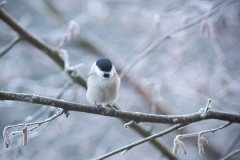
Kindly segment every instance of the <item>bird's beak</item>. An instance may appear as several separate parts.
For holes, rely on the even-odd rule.
[[[110,73],[108,72],[104,72],[104,73],[103,77],[107,78],[110,77]]]

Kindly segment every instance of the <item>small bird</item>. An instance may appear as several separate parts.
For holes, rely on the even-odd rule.
[[[86,95],[87,101],[94,105],[98,111],[99,109],[99,105],[110,105],[115,112],[115,108],[111,105],[117,100],[118,96],[118,92],[120,84],[120,79],[111,61],[107,58],[101,58],[94,62],[89,73],[87,81],[87,91]]]

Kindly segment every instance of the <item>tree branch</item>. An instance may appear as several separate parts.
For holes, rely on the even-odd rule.
[[[121,154],[124,154],[129,150],[134,147],[143,143],[159,137],[161,137],[167,134],[184,126],[186,125],[184,124],[178,124],[174,126],[169,128],[169,129],[166,130],[157,134],[150,136],[146,138],[145,138],[133,143],[121,148],[106,154],[100,157],[96,158],[96,160],[101,160],[111,156],[120,152],[124,152]]]
[[[7,126],[3,129],[7,129],[5,130],[16,127],[33,126],[31,125],[35,126],[39,126],[41,125],[52,121],[63,114],[65,112],[61,109],[59,109],[54,115],[44,120],[36,122],[31,122],[24,124],[26,123],[13,125]],[[13,133],[13,135],[19,132],[18,130],[17,132]],[[33,128],[31,129],[30,127],[30,130],[33,130]],[[35,130],[35,127],[34,128]]]
[[[25,28],[19,24],[18,23],[14,18],[5,11],[2,9],[0,9],[0,18],[6,23],[13,29],[21,36],[30,43],[37,48],[41,50],[46,54],[62,68],[60,69],[64,69],[64,60],[58,55],[59,50],[54,49],[43,41],[38,38],[31,33]],[[175,160],[177,159],[162,143],[155,140],[152,140],[151,142],[155,148],[156,147],[159,151],[160,150],[170,159]],[[76,82],[85,88],[87,87],[86,84],[86,82],[83,77],[80,76],[76,77],[71,75],[73,71],[69,70],[67,71],[68,75]],[[151,133],[150,133],[138,125],[133,125],[131,128],[137,131],[138,133],[144,137],[147,137],[151,135]],[[120,119],[125,123],[127,123],[127,120],[124,119]],[[117,108],[116,105],[115,108]]]
[[[220,159],[222,160],[226,160],[230,158],[235,155],[240,153],[240,148],[238,149],[237,149],[234,151],[230,153],[226,156]]]
[[[46,52],[45,50],[44,52]],[[53,58],[53,60],[54,60],[54,59]]]
[[[20,37],[21,37],[37,48],[44,52],[46,54],[54,61],[59,65],[62,70],[64,67],[64,61],[59,55],[59,50],[52,47],[27,30],[27,29],[16,21],[11,15],[7,13],[4,9],[0,8],[0,18],[7,24],[15,31],[18,33]],[[86,81],[81,77],[80,76],[76,77],[72,77],[71,74],[74,71],[69,71],[68,74],[72,79],[86,88]]]
[[[140,53],[138,57],[137,57],[129,63],[129,65],[125,67],[125,68],[121,73],[119,76],[122,78],[140,61],[152,51],[160,44],[166,40],[168,38],[174,34],[175,34],[185,29],[187,29],[195,25],[200,23],[201,22],[205,19],[213,15],[218,12],[220,8],[226,5],[230,5],[230,4],[235,2],[237,0],[230,0],[232,1],[228,1],[224,2],[220,5],[216,7],[209,12],[194,20],[187,24],[176,28],[172,30],[165,34],[153,43],[141,53]]]
[[[9,42],[5,47],[0,50],[0,57],[4,55],[6,53],[17,43],[22,40],[22,38],[18,36],[17,36]]]
[[[202,131],[195,133],[185,134],[181,135],[177,135],[175,139],[174,138],[174,143],[173,152],[174,154],[178,154],[177,153],[179,146],[182,150],[184,154],[187,154],[187,150],[184,144],[180,139],[187,138],[191,137],[198,136],[198,143],[199,153],[201,156],[204,152],[204,148],[203,145],[208,143],[207,139],[202,136],[204,134],[208,133],[212,133],[212,134],[217,131],[227,127],[231,125],[232,124],[230,121],[229,123],[224,125],[217,128],[212,129],[204,131]]]
[[[137,112],[130,112],[121,110],[117,110],[115,114],[109,110],[110,109],[101,106],[99,111],[93,106],[81,104],[59,100],[41,96],[39,96],[32,94],[13,93],[0,91],[0,100],[8,100],[19,101],[37,104],[41,104],[61,108],[65,110],[75,111],[95,114],[112,117],[123,118],[123,119],[134,120],[135,122],[139,122],[162,123],[172,124],[187,123],[191,123],[207,119],[214,119],[232,122],[235,123],[240,123],[240,116],[239,114],[227,113],[216,111],[211,110],[207,112],[206,116],[203,118],[199,112],[190,114],[182,115],[163,115],[149,114]]]

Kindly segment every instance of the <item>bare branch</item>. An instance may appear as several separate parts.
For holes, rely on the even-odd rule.
[[[4,6],[7,2],[8,1],[4,0],[0,2],[0,8]]]
[[[227,1],[216,7],[208,13],[207,13],[196,19],[191,22],[190,22],[171,31],[165,34],[160,38],[153,43],[147,48],[137,57],[131,62],[130,62],[128,66],[125,67],[125,68],[120,75],[121,78],[123,78],[134,66],[146,56],[152,51],[159,45],[163,42],[168,38],[174,34],[176,34],[176,33],[189,28],[200,23],[201,21],[206,19],[217,13],[221,7],[229,5],[236,1],[237,0],[230,0],[232,1]]]
[[[24,127],[22,131],[13,132],[12,136],[13,135],[21,133],[23,134],[23,145],[26,146],[28,141],[28,131],[32,131],[33,129],[33,128],[35,129],[43,124],[48,123],[55,119],[64,113],[64,110],[63,109],[59,109],[56,114],[49,118],[45,120],[37,122],[31,123],[32,122],[24,124],[19,124],[7,126],[5,127],[3,133],[5,141],[6,147],[8,147],[9,146],[11,141],[10,142],[10,138],[8,134],[6,134],[8,129],[17,127],[21,127],[25,126]],[[35,126],[32,128],[28,129],[29,126],[31,126],[33,125]]]
[[[0,57],[4,55],[6,54],[4,53],[6,53],[17,43],[22,40],[22,38],[18,36],[16,37],[12,40],[8,43],[10,44],[8,44],[3,48],[1,49],[0,53]]]
[[[51,117],[47,119],[42,121],[36,122],[30,123],[32,122],[25,124],[19,124],[7,126],[4,128],[8,129],[16,127],[30,126],[35,125],[39,125],[39,126],[46,123],[50,122],[64,113],[62,109],[59,109],[56,114]]]
[[[66,33],[65,33],[60,41],[60,42],[57,47],[58,48],[62,48],[67,40],[68,41],[69,41],[73,39],[74,35],[75,34],[79,33],[80,28],[77,22],[73,20],[72,19],[69,23]]]
[[[211,106],[210,105],[212,101],[213,100],[209,99],[206,107],[205,108],[204,113],[203,111],[202,117],[204,118],[209,110],[210,110]]]
[[[65,110],[82,112],[95,114],[107,116],[112,117],[122,118],[132,120],[136,122],[140,122],[161,123],[175,124],[184,123],[191,123],[207,119],[215,119],[227,121],[235,123],[240,123],[240,116],[239,114],[227,113],[216,111],[211,110],[207,112],[207,115],[203,119],[200,112],[184,115],[163,115],[149,114],[137,112],[131,112],[120,110],[116,110],[115,114],[109,110],[110,109],[104,107],[100,107],[99,111],[93,106],[64,101],[41,96],[39,96],[32,94],[13,93],[0,91],[0,100],[10,100],[26,102],[31,103],[47,105],[56,107],[61,108]]]
[[[23,145],[26,146],[28,142],[28,127],[26,124],[22,131],[23,133]]]
[[[222,160],[226,160],[235,155],[240,153],[240,149],[236,149],[236,150],[230,153],[226,156],[221,159]]]
[[[129,127],[129,126],[135,123],[136,123],[136,122],[132,120],[132,121],[129,122],[124,124],[124,126],[127,130]]]
[[[26,117],[24,121],[20,123],[25,123],[26,125],[26,121],[28,123],[32,122],[44,112],[47,108],[47,106],[43,106],[32,115],[27,117]],[[47,123],[47,125],[41,125],[41,129],[40,129],[37,131],[28,135],[27,135],[27,141],[24,142],[27,142],[28,140],[28,139],[33,138],[39,135],[40,135],[41,131],[43,131],[48,125],[50,123]],[[63,93],[74,83],[66,83],[59,91],[56,95],[55,97],[58,99],[61,97],[62,97]],[[22,143],[18,143],[12,144],[12,142],[9,150],[8,148],[8,151],[12,150],[20,146],[21,144]],[[11,135],[14,135],[23,134],[23,130],[22,130],[11,132]],[[40,127],[38,124],[34,126],[30,128],[29,126],[28,131],[29,132],[30,132]],[[0,157],[4,152],[4,150],[3,150],[1,151],[0,152]],[[7,149],[9,146],[5,141],[5,145]],[[51,114],[47,116],[51,117],[53,115]],[[26,138],[26,137],[22,137],[25,138]]]
[[[232,124],[230,121],[229,123],[228,123],[225,125],[221,126],[217,128],[204,131],[193,133],[181,135],[176,136],[177,139],[187,138],[197,136],[208,133],[213,133],[228,126]]]
[[[64,69],[64,60],[58,55],[59,51],[53,48],[31,33],[25,28],[18,23],[12,16],[2,9],[0,11],[0,18],[6,23],[20,35],[25,38],[30,43],[37,48],[41,50],[51,58],[63,69]],[[155,147],[162,151],[165,155],[171,159],[177,159],[162,143],[154,140],[153,140],[149,143],[152,143],[154,147]],[[85,79],[81,76],[75,77],[77,76],[72,76],[73,71],[69,70],[68,73],[73,80],[85,88],[87,87]],[[87,44],[92,46],[98,52],[99,52],[99,48],[101,48],[100,51],[101,52],[105,53],[106,51],[105,47],[101,47],[101,45],[96,45],[100,43],[94,43],[94,41],[89,42],[89,37],[84,37],[88,39],[86,40],[85,38],[85,43],[87,40]],[[141,127],[137,125],[135,125],[131,127],[144,137],[150,136],[151,134],[147,131]],[[148,98],[148,94],[141,88],[139,88],[140,92],[142,92],[146,97],[146,94]],[[120,119],[124,122],[122,123],[127,123],[128,121],[124,119]],[[117,105],[113,107],[117,108]],[[83,32],[86,34],[86,31]],[[80,35],[83,36],[83,34]]]
[[[199,153],[200,155],[204,153],[204,149],[203,145],[208,143],[208,141],[203,137],[201,136],[204,134],[208,133],[212,133],[212,134],[217,131],[221,129],[225,128],[233,123],[229,122],[228,124],[221,126],[217,128],[208,130],[195,133],[186,134],[182,135],[177,135],[175,139],[174,138],[174,142],[173,153],[176,154],[177,154],[177,149],[175,143],[181,142],[180,139],[184,138],[195,137],[193,136],[198,136],[198,143]],[[182,147],[183,153],[185,153],[184,151],[184,147]],[[179,143],[178,145],[180,146],[181,144],[182,146],[184,145]]]
[[[64,61],[59,55],[59,50],[54,48],[50,46],[42,40],[30,32],[24,27],[17,22],[12,16],[3,9],[1,7],[0,12],[0,18],[7,24],[15,31],[24,39],[34,46],[42,51],[46,54],[59,65],[61,69],[64,69]],[[81,77],[80,76],[76,77],[72,77],[71,75],[72,71],[69,71],[68,74],[73,80],[81,85],[86,88],[86,81]]]
[[[181,127],[185,126],[185,124],[178,124],[164,131],[154,135],[148,137],[133,143],[121,148],[106,154],[100,157],[96,158],[96,160],[101,160],[111,156],[118,153],[122,152],[124,153],[130,149],[143,143],[151,140],[165,135],[175,130],[176,130]]]
[[[64,71],[66,74],[69,70],[71,72],[71,76],[74,77],[80,76],[79,72],[78,74],[78,69],[83,66],[85,65],[82,63],[78,64],[74,66],[70,66],[69,61],[69,57],[68,52],[64,49],[60,49],[60,52],[58,53],[61,53],[63,57],[64,63]],[[83,77],[85,80],[85,78],[82,74],[81,77]]]

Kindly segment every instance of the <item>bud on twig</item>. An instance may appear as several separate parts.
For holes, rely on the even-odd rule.
[[[182,153],[186,155],[187,154],[187,150],[183,142],[179,140],[178,139],[178,143],[182,151]]]
[[[72,19],[69,23],[69,25],[67,29],[67,40],[69,41],[73,39],[74,35],[75,34],[80,32],[80,28],[77,22],[73,20]]]
[[[155,14],[153,20],[153,27],[159,35],[160,34],[162,33],[161,27],[160,16],[157,14]]]
[[[207,140],[205,138],[201,137],[201,134],[198,138],[198,143],[199,153],[200,155],[204,154],[204,149],[203,144],[207,143]]]
[[[8,148],[11,143],[11,140],[7,130],[7,127],[5,127],[3,131],[3,136],[6,148]]]
[[[208,21],[210,20],[205,20],[207,21],[202,22],[201,27],[201,34],[206,37],[212,39],[214,39],[216,36],[216,34],[213,24]]]
[[[26,125],[23,129],[23,145],[26,146],[28,142],[28,126]]]
[[[204,145],[208,144],[208,143],[207,139],[201,136],[201,140]]]
[[[124,150],[121,154],[122,156],[130,150],[131,149],[128,149]]]
[[[124,124],[124,126],[126,129],[130,128],[128,127],[134,123],[133,119],[132,121],[129,122]]]
[[[10,146],[5,142],[7,141],[4,141],[6,149],[7,148]]]
[[[174,141],[173,152],[176,156],[178,149],[179,146],[178,139],[175,138]]]

